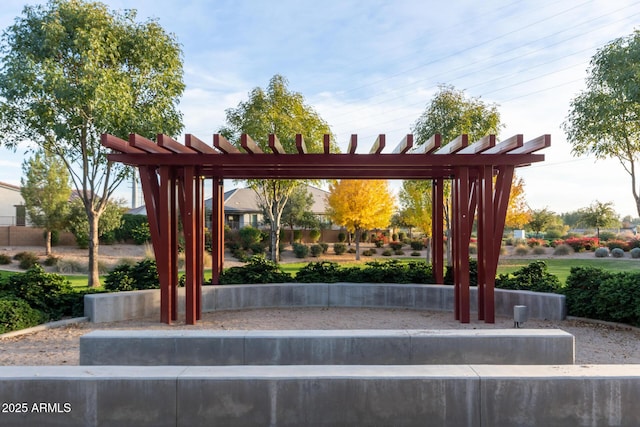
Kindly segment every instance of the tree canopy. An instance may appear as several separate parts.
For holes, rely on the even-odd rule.
[[[219,131],[232,142],[239,147],[241,134],[248,134],[265,152],[269,151],[268,144],[269,134],[276,134],[285,152],[292,153],[296,152],[295,139],[297,133],[302,135],[309,153],[323,152],[323,134],[331,134],[329,126],[312,107],[306,104],[302,94],[288,90],[288,81],[281,75],[273,75],[266,89],[257,87],[250,92],[248,101],[241,101],[237,107],[226,110],[226,125]],[[249,186],[256,191],[260,204],[265,207],[270,226],[271,258],[274,262],[278,261],[279,234],[283,210],[294,189],[305,182],[297,180],[255,180],[247,180]],[[333,151],[338,151],[333,138],[331,138]]]
[[[617,214],[613,208],[613,203],[611,202],[604,203],[602,202],[596,201],[588,207],[581,210],[579,223],[588,227],[594,227],[596,230],[596,234],[599,239],[600,235],[599,232],[601,227],[618,226],[620,222]]]
[[[63,162],[44,150],[39,150],[29,159],[24,161],[22,167],[24,175],[21,179],[21,194],[25,202],[26,210],[30,220],[33,224],[46,230],[45,246],[47,255],[51,255],[51,232],[64,230],[66,225],[71,188],[69,182],[69,174]]]
[[[592,59],[585,90],[572,100],[569,114],[562,126],[572,147],[572,153],[577,156],[593,154],[599,159],[610,158],[618,159],[631,179],[631,190],[640,216],[640,195],[636,177],[640,152],[640,85],[640,31],[636,30],[633,34],[614,40],[599,50]]]
[[[182,117],[177,107],[179,98],[184,90],[181,49],[174,36],[167,34],[156,21],[136,22],[136,11],[130,9],[121,13],[110,12],[105,4],[78,0],[51,0],[46,5],[26,6],[21,16],[3,33],[1,42],[0,99],[0,143],[13,148],[25,140],[33,141],[58,156],[66,165],[75,188],[83,203],[89,221],[89,286],[99,286],[97,263],[98,241],[98,220],[107,205],[110,196],[131,171],[119,164],[113,164],[106,159],[107,150],[100,145],[100,134],[108,133],[127,139],[130,132],[153,138],[157,132],[175,136],[182,128]]]
[[[356,232],[356,259],[359,259],[360,231],[378,228],[384,228],[389,225],[394,208],[394,201],[386,180],[350,180],[344,179],[331,184],[327,200],[329,207],[329,215],[336,224],[346,227],[351,232]]]

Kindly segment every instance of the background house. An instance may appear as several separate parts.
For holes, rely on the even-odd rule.
[[[0,226],[23,226],[27,225],[26,211],[23,198],[20,191],[20,187],[11,184],[0,182]]]

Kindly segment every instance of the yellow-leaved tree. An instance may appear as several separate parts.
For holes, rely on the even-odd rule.
[[[524,188],[524,179],[517,177],[514,173],[505,222],[505,226],[507,227],[520,229],[530,222],[531,218],[531,211],[528,207],[525,199]]]
[[[349,232],[355,232],[356,238],[356,260],[360,259],[359,243],[362,231],[377,228],[383,228],[388,226],[395,207],[394,198],[389,189],[387,180],[352,180],[344,179],[331,184],[327,200],[329,207],[329,216],[336,224],[346,227]]]

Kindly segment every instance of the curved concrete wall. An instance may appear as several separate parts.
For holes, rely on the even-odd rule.
[[[233,310],[278,307],[332,307],[405,308],[415,310],[453,311],[454,297],[452,286],[440,285],[396,284],[362,284],[356,283],[312,284],[287,283],[283,284],[203,286],[202,303],[202,311]],[[92,322],[106,322],[132,319],[159,313],[160,290],[148,290],[103,294],[85,295],[85,315]],[[513,317],[513,305],[528,305],[530,318],[554,320],[563,320],[566,316],[565,299],[564,295],[495,289],[496,316]],[[477,288],[471,288],[471,312],[477,311]],[[179,308],[184,311],[184,289],[179,289]]]

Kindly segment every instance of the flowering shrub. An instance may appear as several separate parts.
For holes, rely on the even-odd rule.
[[[531,247],[532,248],[538,246],[545,246],[547,245],[547,241],[543,239],[535,238],[530,238],[528,239],[527,240],[527,246]]]
[[[606,246],[611,250],[612,250],[616,248],[622,249],[623,251],[627,251],[629,248],[629,242],[621,240],[610,240],[606,242]]]
[[[594,237],[573,237],[565,240],[564,244],[571,246],[576,252],[590,251],[599,246],[598,238]]]

